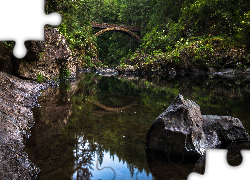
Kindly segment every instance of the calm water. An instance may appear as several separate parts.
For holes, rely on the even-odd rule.
[[[32,136],[27,140],[25,150],[29,155],[30,160],[40,168],[41,172],[38,174],[37,179],[114,179],[165,179],[174,178],[185,179],[190,172],[196,169],[196,162],[184,163],[178,160],[164,161],[159,157],[152,157],[145,152],[145,143],[147,132],[156,117],[164,111],[178,94],[182,94],[185,99],[191,99],[200,105],[202,114],[206,114],[227,115],[237,117],[241,120],[248,133],[250,133],[250,124],[248,118],[250,115],[249,107],[250,93],[250,82],[247,78],[232,76],[228,78],[217,76],[212,77],[207,75],[171,76],[150,75],[138,76],[134,75],[130,76],[115,76],[107,77],[92,73],[80,73],[76,82],[68,82],[61,83],[59,87],[47,89],[39,99],[40,107],[33,109],[36,123],[32,130]]]

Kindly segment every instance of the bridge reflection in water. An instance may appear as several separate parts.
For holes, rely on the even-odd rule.
[[[130,103],[130,104],[120,107],[114,107],[106,106],[102,104],[97,101],[96,103],[95,101],[95,105],[96,105],[108,111],[114,112],[118,112],[123,111],[130,108],[131,107],[137,103],[140,99],[141,98],[137,98]]]
[[[162,179],[162,177],[167,177],[171,179],[187,179],[187,175],[192,171],[200,172],[204,172],[203,164],[198,162],[183,162],[178,159],[150,152],[149,154],[145,152],[145,143],[147,132],[157,116],[165,110],[176,96],[180,93],[186,98],[195,101],[200,105],[203,114],[218,114],[232,116],[237,116],[242,122],[248,133],[250,132],[250,125],[248,118],[250,115],[249,107],[250,95],[250,89],[244,87],[250,87],[250,81],[242,78],[236,79],[226,79],[223,77],[213,77],[205,75],[184,76],[181,74],[174,77],[167,75],[148,75],[137,77],[136,75],[130,76],[106,77],[91,73],[86,73],[78,77],[81,79],[77,82],[77,87],[73,82],[68,86],[64,86],[46,91],[39,99],[40,106],[33,110],[35,120],[35,124],[31,131],[31,137],[26,141],[25,150],[28,154],[31,161],[40,168],[41,172],[37,175],[37,180],[46,179],[96,179],[100,176],[107,179],[152,179]],[[119,111],[123,108],[123,112]]]

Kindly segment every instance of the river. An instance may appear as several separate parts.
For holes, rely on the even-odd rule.
[[[35,124],[31,130],[31,136],[25,143],[25,150],[28,154],[31,161],[42,170],[35,179],[120,179],[163,179],[168,178],[185,179],[188,174],[194,170],[195,163],[184,164],[178,160],[165,162],[160,159],[152,159],[145,151],[146,136],[151,124],[170,104],[178,94],[182,94],[185,99],[190,99],[200,105],[202,114],[234,116],[241,120],[248,133],[250,133],[250,124],[248,118],[250,114],[249,108],[250,92],[250,82],[248,78],[234,75],[228,76],[199,74],[187,75],[179,74],[175,75],[163,74],[126,75],[102,76],[96,73],[86,73],[80,72],[77,77],[77,81],[67,81],[61,82],[59,87],[50,88],[44,91],[39,100],[40,107],[33,108]],[[202,168],[197,172],[203,172]]]

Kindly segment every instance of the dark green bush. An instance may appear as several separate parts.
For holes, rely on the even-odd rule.
[[[239,30],[241,27],[241,20],[245,12],[249,11],[250,3],[249,1],[241,0],[234,0],[236,1],[228,0],[198,0],[184,7],[183,6],[181,20],[185,25],[184,31],[187,36],[200,36],[209,35],[215,36],[222,35],[226,37],[231,37],[233,38],[239,34]]]
[[[246,13],[245,12],[244,17],[241,23],[242,25],[242,40],[243,44],[245,44],[247,52],[250,53],[250,11]]]

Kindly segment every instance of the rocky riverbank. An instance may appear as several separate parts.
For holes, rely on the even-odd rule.
[[[32,113],[31,108],[37,105],[37,98],[40,94],[40,90],[46,88],[46,86],[41,84],[37,84],[30,81],[22,80],[14,76],[12,76],[2,72],[0,72],[0,135],[1,133],[0,140],[1,145],[0,148],[0,179],[30,179],[37,174],[39,170],[28,158],[28,154],[23,150],[24,146],[24,142],[30,135],[30,129],[34,123],[34,118]]]

